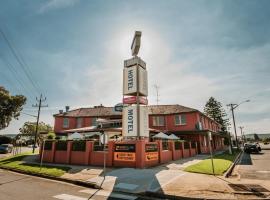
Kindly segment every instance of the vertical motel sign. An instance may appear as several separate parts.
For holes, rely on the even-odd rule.
[[[148,122],[148,108],[145,106],[141,106],[147,104],[148,88],[148,83],[146,67],[146,63],[142,59],[137,56],[140,46],[140,42],[141,32],[136,31],[134,37],[131,48],[132,52],[133,58],[124,61],[123,80],[123,96],[129,96],[123,98],[123,104],[129,104],[129,106],[123,108],[123,118],[122,122],[123,126],[123,136],[130,137],[149,137]]]

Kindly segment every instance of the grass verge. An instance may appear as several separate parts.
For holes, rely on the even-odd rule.
[[[14,169],[19,170],[23,172],[28,172],[36,174],[47,175],[56,177],[60,177],[61,176],[70,169],[70,167],[60,166],[49,166],[43,165],[41,169],[40,170],[40,166],[37,164],[24,163],[23,158],[29,155],[29,153],[25,153],[27,154],[22,154],[6,158],[0,160],[0,167],[2,167],[8,169]]]
[[[213,160],[214,166],[214,170],[216,175],[223,175],[228,169],[236,157],[239,153],[239,151],[234,151],[234,153],[232,155],[227,152],[223,152],[225,153],[219,155],[215,155]],[[213,174],[212,167],[212,163],[210,158],[193,165],[191,165],[185,168],[184,171],[196,173],[209,174]]]

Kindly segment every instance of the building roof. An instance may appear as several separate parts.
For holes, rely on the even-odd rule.
[[[115,112],[113,108],[114,107],[105,107],[97,106],[99,107],[85,108],[81,108],[62,113],[56,114],[53,116],[73,117],[89,117],[108,116],[119,116],[123,114],[120,112]],[[150,105],[148,106],[149,110],[149,114],[153,115],[164,114],[172,114],[183,113],[194,112],[198,111],[198,110],[180,105],[176,104],[177,105]]]

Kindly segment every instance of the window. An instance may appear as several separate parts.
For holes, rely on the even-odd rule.
[[[165,117],[163,116],[154,116],[153,119],[153,126],[165,126]]]
[[[95,117],[93,118],[92,119],[92,126],[97,126],[97,118]]]
[[[186,115],[175,115],[175,125],[186,125]]]
[[[69,126],[69,119],[68,118],[64,118],[63,121],[63,128],[68,128]]]
[[[81,128],[83,125],[83,118],[77,118],[77,120],[76,124],[77,128]]]

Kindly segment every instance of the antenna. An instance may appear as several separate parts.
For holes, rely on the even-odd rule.
[[[154,86],[154,87],[156,90],[156,105],[159,105],[159,95],[160,97],[159,93],[160,85],[159,87],[156,83]]]

